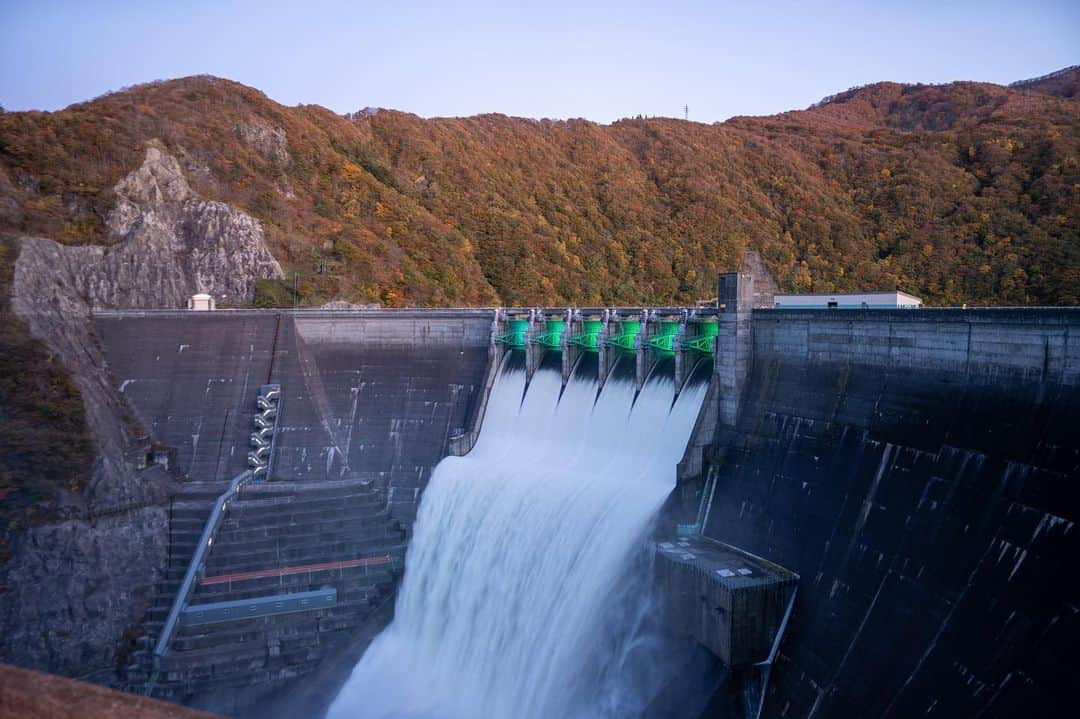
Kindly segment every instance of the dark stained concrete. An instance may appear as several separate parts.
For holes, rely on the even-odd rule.
[[[752,369],[743,390],[737,424],[723,428],[711,460],[717,482],[706,534],[776,562],[802,575],[796,607],[769,684],[765,717],[1061,716],[1075,700],[1078,592],[1080,437],[1080,313],[1068,310],[917,311],[913,312],[755,312]]]
[[[258,387],[267,381],[277,316],[272,313],[130,313],[99,314],[94,320],[114,382],[154,440],[176,448],[179,468],[192,479],[203,481],[227,481],[245,468],[252,414]]]
[[[275,380],[295,389],[287,394],[290,407],[299,399],[315,413],[301,429],[289,409],[285,411],[279,462],[298,478],[325,476],[326,470],[383,482],[394,489],[393,501],[412,511],[405,505],[414,504],[434,465],[447,453],[448,438],[464,431],[467,418],[483,387],[488,360],[490,318],[484,315],[475,322],[450,321],[449,327],[429,321],[426,327],[400,326],[401,333],[390,336],[380,325],[388,322],[333,321],[314,317],[298,317],[294,327],[303,380],[297,383],[283,365]],[[313,459],[311,434],[321,431],[333,441],[321,455]]]
[[[95,317],[113,377],[153,439],[177,448],[179,466],[193,481],[226,481],[244,468],[254,399],[259,385],[269,381],[282,384],[284,398],[274,475],[284,480],[314,480],[356,477],[378,480],[394,488],[394,500],[408,516],[432,468],[445,455],[448,437],[461,433],[486,377],[491,321],[490,311],[432,311],[164,312],[110,312]]]
[[[656,547],[656,573],[663,598],[668,627],[680,634],[691,636],[731,668],[768,660],[796,587],[798,577],[782,567],[701,535],[693,535],[658,543]]]
[[[149,680],[157,695],[242,716],[267,716],[269,697],[289,692],[313,674],[342,678],[337,663],[355,659],[340,654],[354,636],[375,635],[389,616],[380,608],[390,606],[420,493],[436,463],[447,453],[449,437],[463,433],[481,397],[488,367],[492,313],[488,311],[310,311],[108,312],[95,317],[114,380],[155,442],[177,447],[177,463],[187,480],[170,511],[170,554],[174,558],[126,671],[131,689],[142,691]],[[392,555],[396,569],[364,567],[302,574],[301,581],[255,580],[244,582],[226,600],[335,586],[339,603],[330,609],[181,630],[163,664],[166,671],[151,682],[148,647],[154,644],[211,505],[227,482],[245,466],[258,387],[266,382],[280,383],[282,394],[272,481],[250,488],[233,505],[211,551],[207,571],[214,574],[356,560],[368,556]]]
[[[705,534],[783,566],[801,575],[795,610],[768,682],[763,717],[1056,716],[1072,701],[1079,591],[1077,577],[1080,456],[1080,312],[1073,310],[923,310],[919,311],[755,311],[726,318],[719,355],[733,358],[732,371],[717,381],[717,440],[706,456],[716,486]],[[96,319],[115,380],[157,440],[177,447],[180,466],[193,480],[226,481],[243,465],[256,387],[271,378],[286,389],[277,473],[300,482],[346,477],[371,479],[385,488],[398,518],[410,522],[418,493],[451,437],[465,429],[484,382],[491,312],[303,312],[105,313]]]

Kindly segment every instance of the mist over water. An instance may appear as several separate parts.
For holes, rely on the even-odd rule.
[[[479,440],[467,457],[448,457],[438,465],[423,496],[392,623],[369,647],[329,711],[328,718],[470,719],[475,718],[627,717],[640,712],[657,688],[666,645],[652,625],[655,617],[644,541],[654,518],[675,483],[675,466],[681,457],[705,393],[705,382],[691,382],[673,403],[675,388],[671,371],[654,371],[635,401],[635,384],[616,367],[599,395],[595,369],[578,368],[560,397],[561,375],[554,369],[539,368],[525,392],[525,371],[513,357],[506,362],[492,391]]]

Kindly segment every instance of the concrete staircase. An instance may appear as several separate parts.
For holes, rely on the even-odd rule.
[[[220,483],[189,484],[174,503],[170,534],[170,565],[147,621],[147,634],[139,639],[128,666],[127,680],[133,689],[140,684],[155,696],[183,701],[184,697],[229,688],[287,680],[316,670],[321,660],[346,644],[376,608],[389,599],[404,567],[405,531],[390,515],[385,492],[354,480],[304,483],[254,482],[242,487],[238,500],[231,504],[210,551],[203,576],[188,606],[311,591],[333,586],[337,593],[336,605],[313,610],[200,625],[181,625],[151,685],[152,649],[193,554],[213,502],[224,489]]]
[[[186,482],[173,500],[170,508],[169,551],[165,577],[155,585],[154,600],[142,626],[143,632],[135,641],[128,656],[125,672],[126,688],[140,693],[151,677],[153,648],[161,631],[187,568],[194,554],[197,543],[214,503],[227,486],[229,482]]]

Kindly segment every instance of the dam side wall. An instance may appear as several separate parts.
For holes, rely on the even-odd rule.
[[[422,488],[426,485],[434,466],[448,453],[449,439],[466,431],[469,417],[481,400],[489,361],[491,311],[456,314],[427,311],[386,316],[359,316],[344,318],[329,314],[305,313],[295,317],[296,346],[303,348],[298,373],[284,372],[273,380],[282,383],[289,404],[301,403],[313,415],[304,428],[296,425],[288,404],[283,413],[282,443],[277,462],[296,479],[348,476],[371,480],[392,490],[390,499],[396,517],[411,525]],[[325,431],[312,442],[304,437],[323,427]],[[329,438],[327,443],[318,442],[320,436]]]
[[[258,387],[268,381],[274,338],[280,316],[273,313],[242,313],[114,312],[95,315],[95,326],[116,386],[152,440],[175,448],[178,468],[192,480],[226,482],[245,468],[249,429]]]
[[[1071,654],[1077,636],[1075,558],[1078,554],[1076,483],[1080,466],[1080,311],[1064,309],[1001,310],[841,311],[754,311],[752,326],[752,355],[735,422],[722,428],[709,460],[717,479],[705,534],[783,565],[801,576],[796,606],[769,684],[763,716],[1008,716],[1053,714],[1069,693]]]
[[[154,441],[176,448],[176,462],[191,481],[227,481],[244,469],[257,387],[269,381],[282,384],[284,401],[274,464],[275,477],[288,480],[318,480],[351,477],[384,481],[396,490],[395,501],[411,505],[434,465],[445,455],[449,437],[461,433],[486,377],[492,313],[488,310],[432,311],[159,312],[110,312],[97,314],[95,320],[115,382]]]

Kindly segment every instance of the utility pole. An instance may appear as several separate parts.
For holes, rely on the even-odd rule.
[[[294,271],[292,292],[293,296],[293,308],[296,309],[298,308],[298,287],[299,273]]]
[[[688,104],[684,106],[684,120],[688,121]]]

